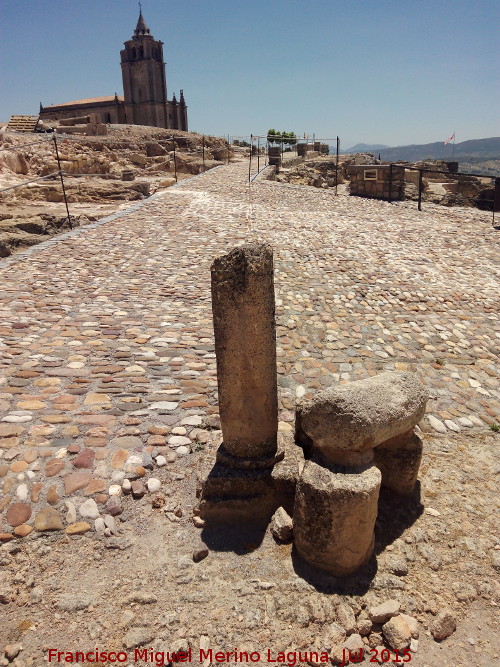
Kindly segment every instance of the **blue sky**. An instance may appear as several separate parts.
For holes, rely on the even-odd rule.
[[[143,14],[155,38],[163,40],[169,95],[184,88],[191,130],[217,135],[263,134],[271,127],[329,138],[338,135],[344,148],[358,142],[398,145],[444,140],[456,130],[456,141],[500,135],[500,98],[498,46],[500,2],[496,0],[254,0],[143,0]],[[47,104],[123,92],[119,56],[124,41],[131,36],[138,17],[138,4],[132,0],[0,0],[0,31],[2,54],[0,61],[0,121],[5,121],[14,113],[37,113],[39,102]]]

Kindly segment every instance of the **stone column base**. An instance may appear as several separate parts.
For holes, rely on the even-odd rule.
[[[197,487],[198,506],[195,511],[204,521],[216,523],[263,522],[268,521],[279,506],[283,506],[289,514],[293,513],[295,489],[300,469],[304,463],[302,449],[295,444],[291,435],[286,437],[279,432],[277,461],[272,467],[252,469],[251,459],[246,465],[240,461],[238,467],[232,467],[226,452],[221,444],[213,459],[205,464],[204,469],[199,476]]]
[[[374,529],[378,507],[378,498],[382,475],[376,466],[370,465],[363,468],[353,469],[338,466],[324,467],[308,459],[297,484],[293,519],[295,544],[299,554],[309,563],[336,576],[350,575],[371,558],[374,546]]]

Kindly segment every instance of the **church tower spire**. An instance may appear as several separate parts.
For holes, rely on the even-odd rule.
[[[137,24],[134,33],[133,39],[138,39],[144,36],[151,36],[150,30],[145,21],[142,12],[142,8],[139,2],[140,12]]]
[[[166,128],[168,123],[167,114],[167,94],[165,70],[165,64],[163,58],[163,43],[154,39],[144,19],[141,8],[136,27],[132,38],[124,43],[125,48],[120,52],[124,93],[124,100],[127,122],[133,124],[145,125]]]

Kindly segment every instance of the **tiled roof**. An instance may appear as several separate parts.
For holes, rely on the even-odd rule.
[[[107,96],[91,98],[82,99],[68,102],[60,104],[43,107],[45,109],[49,109],[54,107],[75,106],[89,105],[99,103],[107,102],[111,103],[115,101],[115,96],[113,95],[111,96]],[[117,96],[119,101],[123,101],[125,97],[121,96]]]

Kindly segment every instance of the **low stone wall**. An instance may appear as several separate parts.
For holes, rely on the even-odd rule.
[[[404,199],[405,171],[404,167],[392,167],[392,177],[391,192],[389,192],[389,184],[390,170],[389,165],[358,165],[349,167],[348,174],[350,181],[350,194],[352,195],[382,199],[389,199],[389,194],[393,200]]]

